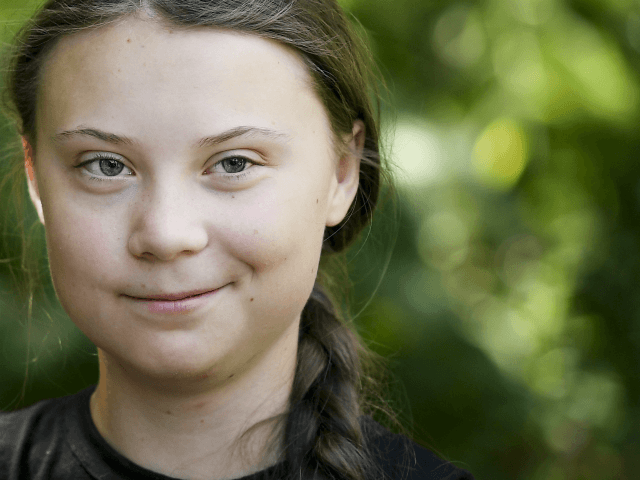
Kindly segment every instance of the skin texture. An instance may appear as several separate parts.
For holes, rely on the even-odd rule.
[[[234,440],[252,424],[284,411],[293,379],[300,314],[316,279],[324,228],[342,221],[357,191],[362,124],[356,121],[352,135],[342,139],[349,148],[337,154],[326,112],[313,91],[303,63],[293,51],[277,43],[254,36],[212,29],[182,30],[168,28],[151,19],[135,17],[107,27],[63,38],[46,62],[38,103],[37,144],[25,146],[31,197],[45,227],[50,266],[57,295],[72,320],[98,347],[101,377],[91,405],[94,422],[105,439],[131,460],[151,470],[183,478],[234,478],[274,463],[278,451],[264,454],[269,429],[258,430],[241,455],[234,448]],[[219,289],[192,309],[173,314],[150,311],[140,298],[202,290]],[[255,132],[203,146],[201,139],[244,127],[270,130],[270,135]],[[80,166],[102,152],[125,166],[117,176],[106,176],[98,161]],[[223,159],[235,155],[256,162],[240,173],[226,173]],[[125,139],[117,144],[113,137],[95,138],[97,130]],[[84,134],[61,134],[82,129]]]

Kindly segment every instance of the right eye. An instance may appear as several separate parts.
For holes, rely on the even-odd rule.
[[[96,156],[78,165],[76,168],[81,168],[88,174],[91,179],[102,180],[109,177],[128,176],[135,175],[118,157],[107,155],[96,155]],[[124,175],[119,175],[124,171],[125,171]]]

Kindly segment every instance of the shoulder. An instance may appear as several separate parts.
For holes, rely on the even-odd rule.
[[[369,449],[377,463],[376,467],[380,470],[384,477],[395,480],[473,480],[472,475],[465,470],[461,469],[446,461],[441,459],[428,449],[424,448],[402,435],[392,433],[370,418],[364,417],[362,421],[363,431],[367,441]]]
[[[49,431],[59,423],[61,417],[58,412],[64,407],[65,399],[52,399],[39,402],[29,407],[10,412],[0,412],[0,451],[4,451],[8,447],[15,444],[18,439],[39,437],[38,433],[43,433]]]
[[[88,392],[84,391],[79,394],[61,398],[42,401],[29,407],[11,412],[0,412],[0,469],[9,479],[18,478],[42,479],[49,478],[64,478],[54,474],[58,469],[60,462],[69,464],[73,456],[67,444],[69,422],[78,403],[86,398]]]

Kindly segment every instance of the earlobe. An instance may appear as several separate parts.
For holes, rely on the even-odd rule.
[[[27,180],[29,195],[36,210],[41,223],[44,225],[44,219],[41,200],[35,174],[33,149],[28,140],[24,137],[22,137],[22,141],[25,159],[25,169]]]
[[[357,120],[354,124],[351,135],[344,139],[347,148],[338,161],[336,167],[336,182],[327,217],[326,226],[334,226],[340,223],[346,215],[353,201],[358,190],[359,184],[360,164],[364,147],[365,135],[365,125],[361,120]]]

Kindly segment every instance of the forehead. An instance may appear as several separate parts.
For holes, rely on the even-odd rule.
[[[274,41],[247,34],[213,28],[173,29],[156,21],[132,17],[115,24],[62,38],[44,65],[38,107],[39,129],[52,125],[71,127],[95,119],[124,121],[123,110],[128,121],[158,122],[167,121],[177,125],[183,117],[210,124],[238,121],[250,121],[252,116],[257,120],[277,122],[278,118],[292,122],[309,120],[309,114],[319,116],[326,125],[324,109],[314,92],[309,74],[302,60],[295,51]]]

